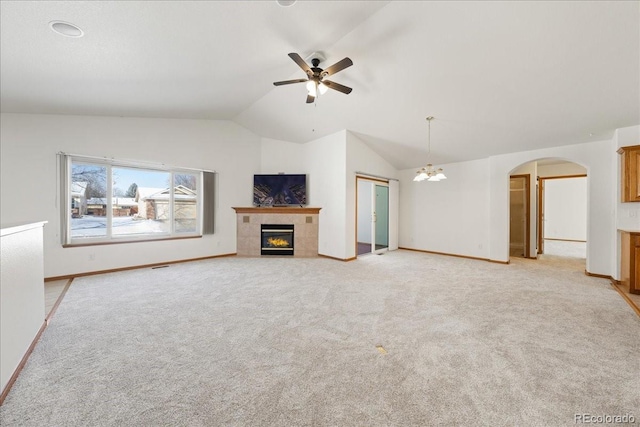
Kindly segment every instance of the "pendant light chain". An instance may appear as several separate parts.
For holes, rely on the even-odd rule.
[[[433,118],[434,117],[430,116],[425,119],[428,121],[428,157],[430,156],[430,129],[431,121]],[[428,160],[430,159],[426,159]]]

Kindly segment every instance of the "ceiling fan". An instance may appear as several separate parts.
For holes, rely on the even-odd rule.
[[[325,79],[325,77],[330,76],[354,64],[351,59],[347,57],[325,69],[319,68],[318,65],[324,58],[321,54],[315,53],[311,55],[311,67],[296,53],[289,53],[288,55],[307,75],[307,79],[298,79],[274,82],[275,86],[307,82],[306,86],[308,91],[306,103],[313,103],[316,97],[320,94],[324,94],[328,88],[347,94],[351,92],[352,88]]]

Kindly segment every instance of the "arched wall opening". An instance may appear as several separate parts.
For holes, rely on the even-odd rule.
[[[509,193],[509,257],[521,257],[535,259],[545,252],[545,242],[549,248],[549,253],[560,256],[586,259],[586,252],[588,213],[587,190],[588,170],[585,166],[566,158],[544,157],[520,164],[507,172],[510,180]]]
[[[617,252],[616,247],[617,237],[615,219],[618,157],[611,141],[604,140],[590,143],[565,146],[494,156],[489,158],[490,189],[490,244],[489,257],[491,261],[509,263],[509,177],[512,171],[529,162],[550,158],[559,159],[578,164],[587,170],[587,202],[588,206],[586,270],[589,274],[607,277],[615,277]]]

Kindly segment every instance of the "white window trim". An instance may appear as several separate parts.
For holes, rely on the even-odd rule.
[[[175,167],[147,162],[126,160],[120,160],[63,153],[59,153],[65,165],[63,169],[65,187],[61,189],[64,196],[60,198],[66,201],[61,212],[63,216],[61,222],[63,230],[62,234],[62,243],[64,247],[111,244],[202,237],[203,219],[203,172],[212,172],[199,169]],[[169,219],[170,228],[169,232],[160,233],[129,235],[112,235],[113,212],[112,205],[112,197],[107,197],[106,236],[71,238],[71,202],[72,166],[74,162],[82,164],[97,165],[104,165],[107,171],[106,194],[112,194],[113,188],[112,167],[133,168],[151,171],[166,172],[170,174],[169,198],[170,202]],[[197,218],[195,232],[176,232],[174,219],[175,201],[174,192],[175,186],[174,182],[176,174],[184,174],[195,175],[197,180],[196,205]]]

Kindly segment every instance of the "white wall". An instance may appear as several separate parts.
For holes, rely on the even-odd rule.
[[[1,187],[1,216],[3,226],[14,223],[44,220],[49,222],[44,236],[45,277],[50,277],[231,253],[236,251],[236,216],[231,206],[250,206],[252,199],[252,176],[260,170],[260,139],[253,133],[229,121],[43,115],[1,114],[0,119]],[[215,234],[198,239],[171,240],[154,242],[67,248],[61,247],[57,158],[56,153],[61,151],[69,153],[148,161],[182,167],[217,170]]]
[[[305,144],[310,206],[321,207],[319,218],[319,253],[327,256],[344,259],[346,251],[346,227],[345,220],[347,213],[347,200],[345,184],[346,178],[346,130],[336,133]]]
[[[448,179],[437,182],[414,182],[415,169],[408,169],[400,172],[400,247],[433,251],[482,258],[489,258],[489,218],[490,214],[489,195],[489,159],[482,159],[467,162],[438,165],[443,168]],[[505,208],[508,208],[508,188],[505,192]],[[508,170],[504,175],[504,181],[508,185]],[[508,229],[506,243],[508,246]]]
[[[587,235],[587,177],[577,177],[575,178],[549,179],[545,181],[544,192],[544,238],[552,239],[575,240],[586,241]]]
[[[282,172],[288,174],[306,174],[308,168],[306,154],[306,145],[267,138],[261,138],[261,164],[260,173],[265,174],[276,174]]]

